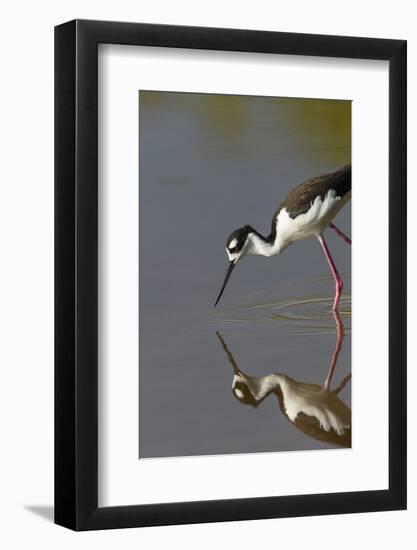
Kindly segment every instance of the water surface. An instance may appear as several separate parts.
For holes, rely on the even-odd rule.
[[[297,430],[280,411],[275,398],[267,398],[257,407],[243,406],[232,393],[233,372],[215,331],[221,333],[241,369],[253,376],[283,373],[300,382],[322,384],[326,378],[337,340],[336,325],[331,311],[334,284],[319,243],[312,239],[296,243],[274,258],[251,257],[243,259],[235,269],[218,308],[213,308],[227,265],[224,241],[233,230],[249,222],[263,234],[269,233],[271,216],[288,191],[307,178],[330,171],[350,162],[350,103],[342,101],[284,99],[140,91],[139,96],[140,122],[140,357],[139,454],[141,458],[208,454],[337,448],[330,443],[317,440]],[[335,385],[350,373],[350,248],[329,229],[325,236],[345,285],[340,309],[345,335],[334,376]],[[350,235],[350,208],[348,204],[334,222]],[[351,398],[349,382],[338,395],[349,407]]]

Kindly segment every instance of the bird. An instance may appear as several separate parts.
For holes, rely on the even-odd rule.
[[[340,399],[339,394],[351,379],[351,374],[344,377],[335,389],[330,390],[330,381],[334,372],[333,360],[336,354],[337,360],[338,351],[334,353],[328,375],[323,385],[301,382],[283,373],[274,373],[267,375],[255,377],[247,374],[240,370],[232,354],[220,333],[216,333],[234,371],[232,386],[233,395],[241,404],[250,405],[256,409],[269,395],[275,394],[278,400],[280,410],[289,421],[298,429],[306,435],[320,441],[344,447],[351,447],[351,409],[345,402]],[[340,350],[341,342],[338,334],[336,350]]]
[[[244,257],[252,255],[257,255],[269,257],[279,255],[291,244],[307,238],[314,237],[318,239],[330,268],[335,284],[335,296],[333,306],[333,312],[338,308],[343,287],[343,281],[337,269],[324,236],[324,231],[329,227],[350,246],[352,240],[341,230],[332,223],[333,219],[351,198],[351,165],[346,165],[333,172],[310,178],[294,188],[277,208],[272,218],[270,234],[265,237],[250,225],[246,225],[232,232],[226,242],[226,251],[229,263],[223,284],[214,306],[218,304],[236,264]]]

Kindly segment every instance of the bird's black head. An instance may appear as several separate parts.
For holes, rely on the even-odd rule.
[[[241,380],[235,380],[233,384],[232,390],[233,394],[238,401],[243,404],[252,406],[253,407],[257,407],[260,401],[257,401],[252,392],[248,384],[244,380],[240,379]]]
[[[226,242],[226,250],[228,254],[230,260],[238,260],[242,254],[249,234],[254,232],[254,229],[250,225],[246,225],[236,230],[231,233]]]
[[[226,251],[228,256],[229,262],[228,270],[227,270],[223,285],[214,306],[216,306],[220,299],[226,286],[232,272],[236,264],[246,253],[248,239],[248,235],[254,232],[254,229],[248,225],[243,226],[243,227],[232,232],[228,238],[226,244]]]

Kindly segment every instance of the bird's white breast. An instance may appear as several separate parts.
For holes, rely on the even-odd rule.
[[[350,192],[341,198],[337,196],[335,190],[329,190],[323,199],[319,196],[312,202],[308,211],[293,218],[291,218],[285,208],[280,211],[276,219],[277,227],[277,238],[281,243],[282,248],[295,241],[301,240],[312,236],[321,234],[326,228],[331,221],[350,198]]]
[[[350,426],[349,409],[340,401],[336,395],[315,385],[299,383],[283,375],[280,385],[282,392],[285,411],[289,419],[294,423],[300,413],[304,414],[308,416],[316,418],[320,426],[324,431],[328,432],[332,429],[339,435],[343,435]]]

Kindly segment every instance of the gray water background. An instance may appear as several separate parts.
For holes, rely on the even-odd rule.
[[[238,403],[231,391],[233,371],[215,333],[221,333],[240,368],[249,375],[258,376],[279,372],[301,381],[321,384],[326,376],[336,341],[336,331],[331,309],[334,293],[334,283],[320,246],[314,238],[299,242],[274,258],[252,257],[243,259],[235,269],[220,303],[215,310],[213,305],[222,284],[227,265],[225,242],[232,230],[248,223],[265,235],[269,233],[271,217],[276,207],[293,187],[310,177],[331,171],[351,161],[351,103],[346,101],[275,98],[139,91],[140,124],[140,169],[139,178],[140,215],[139,458],[227,453],[281,451],[328,448],[332,445],[314,440],[297,430],[280,411],[276,397],[271,395],[256,409]],[[345,285],[340,309],[346,335],[334,377],[335,384],[351,371],[350,317],[350,288],[351,256],[349,247],[329,229],[325,236]],[[349,203],[333,221],[350,236],[351,208]],[[351,387],[349,383],[339,396],[350,406]]]

